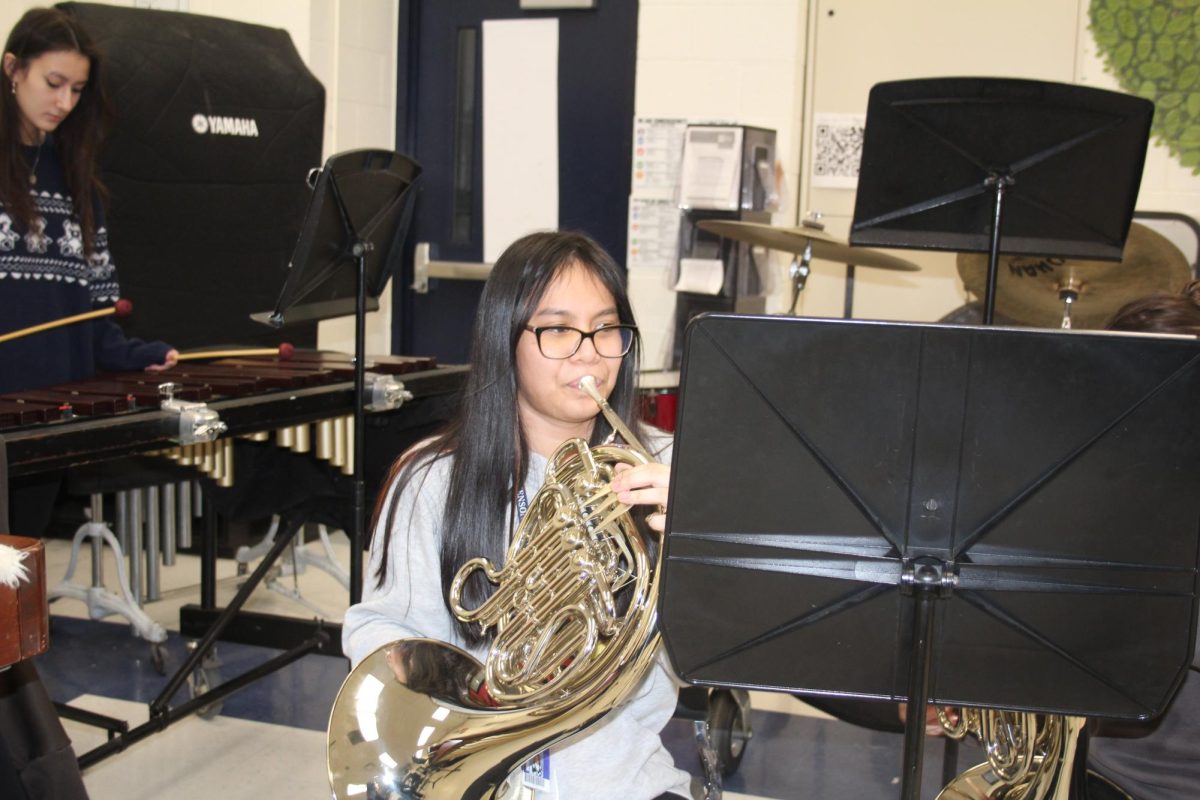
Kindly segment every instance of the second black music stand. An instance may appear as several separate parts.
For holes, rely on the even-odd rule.
[[[378,298],[399,262],[400,250],[409,229],[421,167],[412,159],[393,151],[367,149],[337,153],[309,177],[313,191],[275,311],[252,315],[257,320],[279,328],[291,322],[355,315],[354,429],[353,462],[354,498],[353,529],[350,533],[350,604],[360,602],[364,569],[361,562],[365,523],[364,443],[365,321],[369,298]]]
[[[1153,717],[1167,705],[1191,663],[1197,616],[1197,567],[1200,562],[1200,426],[1193,409],[1200,392],[1200,343],[1191,338],[705,314],[689,325],[682,370],[660,605],[663,638],[676,670],[689,683],[910,702],[903,798],[918,797],[926,701],[1131,719]]]
[[[1117,261],[1121,257],[1139,189],[1154,105],[1144,98],[1075,85],[1002,78],[933,78],[879,83],[870,91],[855,209],[849,240],[854,245],[989,253],[983,324],[992,324],[999,252]]]
[[[360,601],[363,573],[361,558],[365,512],[363,456],[364,450],[365,317],[369,296],[376,299],[388,281],[409,225],[420,166],[400,153],[380,150],[357,150],[334,155],[309,176],[312,193],[284,285],[274,311],[250,315],[256,321],[275,326],[355,314],[354,441],[353,467],[354,501],[352,530],[348,531],[350,542],[350,604]],[[312,636],[264,663],[205,691],[196,691],[192,699],[175,708],[169,702],[192,674],[204,674],[213,647],[304,523],[301,515],[287,518],[270,549],[224,609],[206,624],[205,633],[150,705],[150,721],[99,746],[79,758],[85,767],[164,727],[171,722],[203,708],[247,684],[325,646],[330,638],[318,621]],[[215,608],[216,584],[216,514],[210,514],[204,545],[201,581],[202,612]],[[255,620],[259,637],[265,620]]]

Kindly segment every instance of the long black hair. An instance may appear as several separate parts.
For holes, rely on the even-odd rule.
[[[112,120],[112,110],[103,88],[101,53],[75,17],[57,8],[34,8],[26,12],[11,30],[3,51],[15,55],[14,73],[27,69],[31,61],[49,52],[76,52],[89,60],[88,80],[76,105],[54,132],[53,137],[73,202],[74,212],[82,231],[85,254],[94,253],[98,204],[107,196],[96,167],[98,152]],[[21,133],[21,113],[14,94],[5,86],[0,92],[0,200],[21,228],[28,231],[34,224],[35,207],[30,194],[30,166],[22,150]]]
[[[579,265],[592,274],[613,296],[620,323],[634,324],[632,309],[625,289],[623,271],[600,245],[582,233],[545,232],[528,235],[511,244],[496,262],[482,293],[473,329],[469,373],[459,411],[437,437],[397,458],[376,504],[372,526],[384,538],[377,578],[379,587],[384,585],[399,493],[413,480],[416,467],[433,459],[453,456],[441,534],[440,573],[446,591],[459,568],[469,559],[483,555],[497,565],[503,563],[507,541],[514,526],[514,498],[527,476],[530,451],[518,416],[516,354],[518,341],[550,283],[570,266]],[[634,416],[640,337],[635,335],[631,350],[622,361],[608,403],[641,436]],[[471,580],[464,587],[463,602],[466,607],[477,607],[493,590],[482,580]],[[477,626],[456,622],[463,639],[472,646],[485,641]],[[598,444],[611,433],[611,425],[598,414],[589,444]],[[384,509],[390,486],[398,482],[389,508]],[[386,526],[377,524],[385,516]]]

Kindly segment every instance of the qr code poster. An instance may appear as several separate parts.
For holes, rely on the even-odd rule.
[[[862,114],[816,113],[813,142],[813,163],[811,173],[811,186],[823,188],[846,188],[853,189],[857,187],[862,150],[866,117]]]

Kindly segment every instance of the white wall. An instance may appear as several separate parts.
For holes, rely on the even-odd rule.
[[[326,105],[325,155],[372,146],[390,150],[395,149],[396,58],[398,30],[398,4],[392,0],[311,0],[307,3],[294,3],[309,6],[308,22],[310,57],[305,61],[327,90]],[[380,310],[367,316],[366,353],[386,354],[391,352],[391,283],[380,296]],[[319,347],[350,353],[354,351],[354,319],[350,317],[319,323]],[[292,5],[278,0],[262,0],[273,5]]]
[[[730,121],[777,130],[776,155],[784,170],[785,206],[774,217],[775,224],[794,224],[797,218],[796,190],[800,173],[800,141],[805,64],[806,4],[800,0],[640,0],[638,39],[635,114],[640,117]],[[631,272],[630,293],[645,345],[644,367],[655,368],[668,365],[676,302],[664,276]],[[775,258],[781,275],[787,261]],[[768,310],[775,310],[780,302],[776,296]]]
[[[336,152],[367,147],[395,148],[396,48],[399,12],[395,0],[106,0],[110,5],[155,8],[215,16],[287,30],[303,60],[326,88],[326,115],[323,159]],[[391,309],[389,286],[381,298],[381,309],[368,317],[367,352],[390,353]],[[353,318],[347,318],[320,323],[319,346],[347,352],[353,351]],[[5,36],[26,9],[47,4],[25,0],[0,0],[0,28]]]
[[[815,46],[809,56],[814,78],[806,105],[808,117],[817,112],[865,112],[870,88],[880,81],[942,76],[987,75],[1070,82],[1074,81],[1078,16],[1084,0],[1007,0],[1003,3],[959,2],[952,0],[913,0],[900,4],[868,0],[814,0]],[[918,275],[859,268],[855,284],[855,315],[862,318],[932,320],[966,302],[952,254],[911,251],[891,251],[924,267]],[[816,267],[799,312],[816,316],[841,316],[845,268],[827,262]],[[801,195],[804,208],[824,211],[831,232],[845,238],[851,222],[855,193],[853,189],[817,189],[805,180]]]
[[[786,205],[773,221],[790,225],[810,210],[823,211],[831,232],[845,237],[853,210],[854,190],[813,188],[807,178],[811,121],[816,112],[865,112],[867,93],[875,82],[902,78],[970,74],[1015,76],[1117,88],[1098,62],[1087,26],[1088,0],[793,0],[640,0],[635,111],[638,116],[728,120],[777,130],[777,153],[785,172]],[[326,153],[367,146],[393,147],[397,10],[394,0],[153,0],[153,4],[284,28],[327,91]],[[922,273],[902,274],[859,268],[855,294],[856,317],[932,320],[967,301],[950,254],[894,251],[924,267]],[[1200,181],[1154,144],[1149,155],[1138,207],[1200,215]],[[664,354],[675,302],[663,278],[635,274],[630,288],[651,356]],[[799,310],[807,315],[838,316],[842,310],[844,267],[817,261]],[[322,324],[321,345],[349,351],[353,339],[350,320]],[[776,288],[767,310],[783,311],[789,289],[784,273],[789,258],[776,257],[771,278]],[[368,351],[384,352],[389,344],[390,311],[386,308],[372,319]],[[30,3],[25,0],[0,0],[0,29],[7,30]]]
[[[794,224],[797,212],[822,211],[830,232],[845,239],[853,213],[854,189],[815,189],[808,178],[812,116],[820,112],[865,113],[869,88],[878,81],[956,75],[1008,76],[1119,88],[1098,61],[1087,24],[1088,0],[904,0],[641,0],[636,109],[640,116],[718,117],[778,129],[778,153],[786,169],[791,197],[786,213],[776,215],[775,224]],[[895,273],[859,267],[855,284],[855,317],[933,321],[968,300],[957,275],[954,254],[913,251],[888,251],[922,265],[921,273]],[[1139,209],[1182,212],[1200,217],[1200,180],[1178,165],[1161,146],[1151,146],[1138,203]],[[846,268],[827,262],[816,262],[798,312],[813,316],[841,316]],[[673,303],[670,291],[650,281],[631,285],[640,324],[653,352],[666,335]],[[768,310],[783,310],[789,289],[784,276],[788,258],[775,260],[776,293]]]

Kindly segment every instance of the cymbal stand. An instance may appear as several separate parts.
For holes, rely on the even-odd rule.
[[[853,317],[853,303],[854,287],[856,271],[856,265],[852,263],[847,263],[846,268],[846,279],[844,297],[844,301],[843,318],[850,319]]]
[[[1059,295],[1064,304],[1064,310],[1061,325],[1061,329],[1072,329],[1072,315],[1073,304],[1078,301],[1080,286],[1075,278],[1071,277],[1065,286],[1060,286]]]
[[[800,292],[804,289],[811,271],[811,263],[813,252],[812,238],[807,238],[805,248],[802,254],[794,254],[789,270],[789,275],[792,279],[794,287],[790,309],[790,314],[795,315]],[[801,220],[801,226],[823,231],[826,225],[821,221],[823,214],[818,211],[810,211],[808,215]]]
[[[793,282],[793,290],[790,312],[794,316],[800,292],[804,289],[811,271],[812,248],[812,239],[806,239],[806,246],[802,254],[794,254],[788,273]],[[853,301],[856,264],[846,263],[846,280],[844,297],[843,318],[850,319],[853,315]],[[821,221],[823,214],[818,211],[813,211],[800,221],[802,227],[823,231],[826,225]]]
[[[808,240],[803,254],[795,254],[787,272],[793,283],[793,290],[789,313],[795,315],[800,292],[805,288],[807,280],[811,272],[812,248],[811,240]]]

